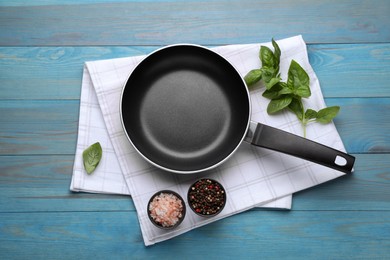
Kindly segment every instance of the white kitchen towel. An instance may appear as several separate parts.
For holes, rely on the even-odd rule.
[[[71,185],[70,190],[78,192],[102,193],[111,194],[131,195],[123,175],[117,158],[111,143],[110,138],[104,120],[88,70],[84,67],[80,104],[79,128],[77,148]],[[86,147],[95,142],[100,142],[104,155],[99,165],[92,175],[87,175],[83,167],[82,156],[82,152]],[[261,207],[272,208],[291,209],[292,195],[289,195],[282,198],[274,200],[264,204],[260,205]],[[137,59],[142,57],[135,57],[131,59]]]
[[[217,168],[200,175],[182,175],[165,172],[150,165],[130,145],[122,128],[119,110],[119,104],[122,88],[129,74],[144,56],[90,62],[86,62],[83,76],[79,132],[71,189],[95,192],[131,193],[136,208],[145,245],[150,245],[171,238],[195,228],[217,220],[290,195],[296,192],[319,184],[343,175],[343,173],[300,159],[243,143],[234,155],[226,162]],[[159,190],[168,189],[176,191],[184,198],[191,183],[204,175],[217,180],[225,187],[228,199],[225,208],[218,216],[211,218],[203,218],[193,214],[189,208],[186,217],[179,227],[170,231],[159,229],[151,223],[147,215],[147,204],[151,196]],[[282,53],[280,67],[282,79],[286,80],[287,72],[291,59],[296,60],[309,73],[312,96],[304,102],[306,107],[318,110],[326,106],[325,105],[318,80],[309,63],[305,43],[300,35],[278,41]],[[287,111],[273,116],[267,115],[266,108],[269,101],[261,96],[262,89],[257,89],[251,92],[252,110],[252,119],[302,136],[302,127],[295,115]],[[223,56],[233,64],[243,77],[251,69],[260,67],[258,53],[261,45],[272,47],[270,43],[261,44],[231,45],[212,49]],[[307,133],[308,138],[340,150],[345,151],[342,141],[333,123],[325,125],[313,124],[308,126]],[[83,150],[96,141],[101,142],[103,149],[103,158],[95,174],[88,175],[84,172],[81,155]],[[118,180],[121,172],[125,182],[111,182],[112,178]],[[87,103],[95,96],[97,102]],[[98,123],[102,117],[105,124]]]

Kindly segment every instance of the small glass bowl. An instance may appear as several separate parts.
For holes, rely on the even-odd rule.
[[[218,182],[212,179],[208,178],[203,178],[198,180],[190,186],[187,196],[189,206],[197,215],[205,217],[210,217],[218,215],[222,211],[226,204],[226,192],[223,186]]]
[[[177,193],[173,191],[169,190],[163,190],[154,194],[150,199],[147,206],[147,213],[149,218],[154,225],[159,228],[164,229],[173,229],[180,225],[184,219],[186,212],[186,206],[184,201],[182,197]],[[178,207],[177,212],[174,208],[168,209],[173,205]]]

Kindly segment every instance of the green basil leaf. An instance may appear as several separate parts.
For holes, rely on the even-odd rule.
[[[284,82],[279,82],[278,85],[282,88],[288,88],[287,84]]]
[[[280,95],[288,94],[292,94],[293,92],[292,88],[291,90],[285,83],[285,87],[282,88],[279,92]]]
[[[276,65],[277,67],[275,56],[271,49],[265,46],[261,46],[260,51],[260,58],[263,67],[275,68]]]
[[[297,118],[301,121],[303,120],[303,109],[304,111],[303,105],[301,99],[293,98],[291,102],[288,106],[289,109],[296,114]]]
[[[265,90],[262,95],[264,97],[270,99],[275,99],[279,97],[280,95],[279,96],[279,91],[276,91],[273,89],[269,90]]]
[[[289,94],[293,93],[292,92],[289,88],[287,84],[284,82],[279,82],[278,84],[280,87],[279,91],[279,95]]]
[[[279,92],[281,91],[283,87],[282,86],[286,83],[280,82],[276,84],[270,89],[266,89],[263,93],[263,97],[265,97],[269,99],[275,99],[279,97],[281,97],[280,96]]]
[[[95,170],[99,163],[101,159],[102,155],[102,150],[101,146],[99,142],[93,144],[83,151],[83,155],[82,153],[83,159],[84,167],[87,173],[90,174]]]
[[[253,85],[259,81],[261,79],[262,75],[262,70],[260,69],[256,69],[249,71],[244,78],[245,82],[247,85],[249,87]]]
[[[336,117],[340,109],[340,107],[338,106],[331,106],[333,107],[328,107],[320,110],[318,111],[316,120],[317,122],[325,124],[331,122],[334,117]]]
[[[275,62],[278,67],[280,63],[280,61],[281,51],[278,45],[274,39],[272,39],[272,44],[274,48],[274,52]]]
[[[317,118],[318,114],[315,110],[309,109],[307,109],[305,113],[305,119],[308,119],[306,120]]]
[[[273,114],[280,111],[288,106],[292,101],[292,97],[288,95],[280,97],[281,98],[271,100],[269,104],[268,105],[267,110],[268,114]]]
[[[263,67],[261,68],[262,74],[262,78],[265,83],[266,83],[270,82],[272,78],[274,78],[275,73],[275,69],[273,68],[267,67]]]
[[[306,72],[296,61],[292,60],[288,71],[288,77],[287,84],[290,88],[294,90],[294,94],[298,95],[298,96],[306,98],[310,96],[311,95],[310,86],[310,82],[308,74]]]
[[[297,95],[301,97],[307,98],[311,96],[311,93],[310,88],[302,87],[300,87],[295,91],[296,95]]]
[[[278,83],[280,82],[281,78],[271,78],[269,82],[265,82],[266,89],[268,90],[270,89]]]

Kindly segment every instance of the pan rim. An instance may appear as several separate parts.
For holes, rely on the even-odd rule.
[[[252,109],[250,95],[249,91],[244,79],[240,74],[235,66],[228,60],[220,54],[210,48],[201,45],[189,43],[178,43],[164,46],[155,50],[148,54],[138,62],[136,66],[132,69],[123,84],[120,97],[119,107],[120,117],[122,128],[128,140],[132,146],[143,159],[152,165],[165,171],[180,174],[193,174],[202,172],[210,170],[215,168],[227,161],[237,150],[244,140],[248,131],[249,126],[251,121],[251,113]],[[213,53],[219,56],[225,62],[230,66],[231,66],[241,80],[245,90],[247,96],[248,106],[248,119],[245,128],[239,142],[237,144],[234,149],[231,150],[230,153],[221,160],[217,162],[212,165],[202,168],[194,170],[179,170],[166,167],[160,164],[155,162],[146,156],[143,152],[138,149],[136,145],[130,137],[126,129],[123,117],[122,105],[123,103],[123,98],[127,83],[134,72],[145,60],[159,52],[169,48],[181,47],[186,46],[200,48]]]

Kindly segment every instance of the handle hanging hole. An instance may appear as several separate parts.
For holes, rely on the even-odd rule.
[[[347,164],[347,160],[343,157],[339,155],[337,155],[334,162],[336,163],[334,164],[341,166],[345,166]]]

